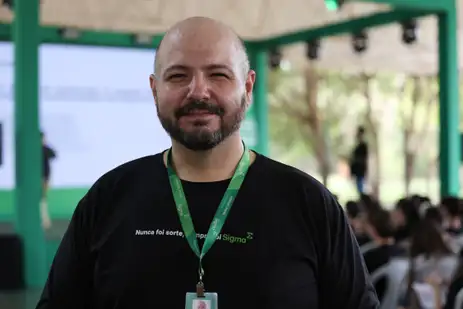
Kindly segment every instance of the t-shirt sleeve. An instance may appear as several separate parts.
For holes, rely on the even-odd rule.
[[[344,212],[334,197],[326,190],[322,194],[322,198],[324,206],[322,213],[323,218],[319,218],[319,247],[321,250],[319,258],[320,268],[319,272],[320,292],[320,308],[327,309],[335,308],[352,309],[374,309],[379,308],[379,302],[375,291],[370,281],[367,269],[357,243],[346,218]]]
[[[90,243],[92,222],[94,217],[93,212],[98,200],[97,188],[94,186],[82,199],[78,204],[65,234],[58,249],[52,264],[47,281],[36,309],[62,309],[60,308],[73,309],[90,308],[91,293],[93,284],[92,280],[94,259],[91,254]]]

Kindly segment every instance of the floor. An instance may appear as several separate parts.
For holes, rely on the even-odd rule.
[[[0,309],[34,309],[40,296],[41,290],[31,290],[24,292],[4,292],[0,291]]]
[[[27,290],[29,291],[15,292],[0,291],[0,309],[34,309],[40,296],[41,290]],[[54,221],[51,229],[45,232],[45,236],[48,241],[59,241],[64,233],[67,227],[69,222],[66,220],[58,220]],[[8,234],[15,233],[11,224],[5,223],[0,222],[0,234]]]
[[[60,240],[62,236],[66,230],[69,223],[69,220],[53,220],[52,227],[48,230],[45,233],[45,238],[48,240]],[[9,234],[14,233],[14,228],[12,224],[4,222],[0,222],[0,234]],[[1,306],[0,309],[4,309]]]

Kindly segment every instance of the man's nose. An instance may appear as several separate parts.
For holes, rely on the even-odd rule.
[[[189,93],[188,95],[189,99],[197,100],[201,101],[202,100],[208,100],[210,97],[209,88],[209,84],[207,80],[203,74],[199,74],[194,76],[191,80],[189,88]]]

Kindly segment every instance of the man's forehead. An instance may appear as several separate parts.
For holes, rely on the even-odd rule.
[[[166,64],[173,62],[175,63],[180,61],[187,62],[202,62],[206,63],[213,62],[219,62],[232,64],[236,54],[236,50],[232,46],[228,46],[217,40],[216,42],[208,44],[197,43],[195,44],[174,44],[171,49],[166,48],[164,56],[164,63]]]
[[[238,64],[238,52],[235,45],[224,39],[217,40],[198,40],[190,44],[189,45],[189,40],[179,40],[168,45],[166,45],[163,51],[162,64],[163,69],[167,69],[172,66],[177,65],[181,65],[191,67],[200,67],[212,65],[223,65],[232,67]]]
[[[189,61],[191,66],[206,65],[210,63],[226,65],[235,67],[241,63],[246,63],[247,59],[243,44],[232,29],[218,21],[203,17],[193,17],[178,23],[168,30],[160,45],[156,57],[156,70],[160,73],[173,64],[178,66],[179,62],[186,66]]]

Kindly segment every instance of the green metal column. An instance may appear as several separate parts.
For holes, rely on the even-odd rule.
[[[439,143],[440,149],[440,179],[441,185],[440,190],[441,196],[454,195],[458,196],[460,191],[459,176],[460,158],[459,115],[459,76],[458,53],[457,28],[457,18],[456,7],[438,15],[439,35],[439,62],[440,70],[439,74],[440,84],[440,139]]]
[[[38,92],[39,82],[39,42],[40,38],[39,15],[39,0],[15,1],[14,39],[15,55],[15,140],[16,184],[15,197],[17,220],[17,230],[22,238],[25,257],[25,279],[27,287],[39,287],[43,285],[47,275],[45,241],[41,225],[39,206],[41,195],[41,146],[39,124],[39,96]]]
[[[268,71],[267,52],[256,48],[250,51],[250,57],[251,67],[256,73],[256,79],[254,87],[253,96],[254,114],[256,119],[257,133],[257,145],[256,150],[262,154],[269,155],[269,144],[268,121],[267,86],[267,75]]]

